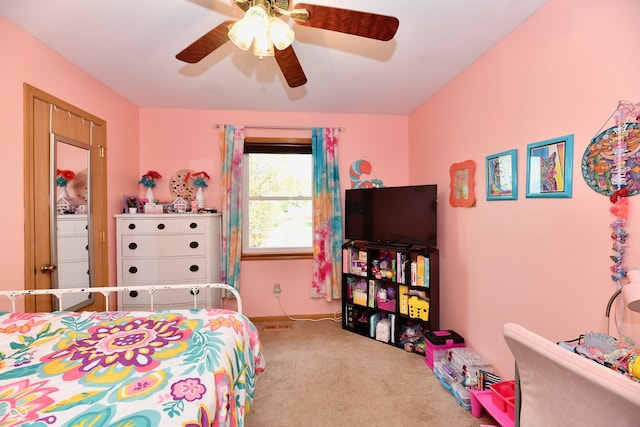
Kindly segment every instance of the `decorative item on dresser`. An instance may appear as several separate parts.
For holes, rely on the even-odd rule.
[[[117,243],[117,285],[131,287],[157,284],[212,283],[220,280],[220,243],[221,213],[196,214],[176,214],[116,215]],[[193,295],[189,289],[167,291],[154,303],[157,309],[189,308],[193,306]],[[149,303],[149,295],[134,290],[123,294],[118,300],[118,310],[131,310],[144,309]],[[207,289],[196,296],[198,307],[221,308],[221,295],[219,289]]]

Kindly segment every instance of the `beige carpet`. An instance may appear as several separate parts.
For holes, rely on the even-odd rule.
[[[457,404],[452,395],[444,389],[420,356],[389,345],[342,330],[340,323],[329,321],[316,322],[293,321],[290,329],[264,330],[270,323],[255,323],[259,330],[267,367],[258,377],[253,407],[246,418],[246,427],[271,427],[382,426],[479,426],[483,424],[497,424],[490,416],[476,418]]]

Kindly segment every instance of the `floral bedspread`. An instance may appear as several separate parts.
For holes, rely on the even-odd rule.
[[[245,316],[226,310],[194,310],[149,312],[110,312],[0,313],[0,427],[18,426],[27,427],[69,426],[150,427],[244,426],[244,415],[249,411],[254,394],[256,375],[264,370],[265,364],[256,328]]]

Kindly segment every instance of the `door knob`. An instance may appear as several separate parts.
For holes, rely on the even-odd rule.
[[[57,270],[57,266],[56,265],[48,264],[43,264],[42,266],[41,264],[40,271],[43,273],[52,273]]]

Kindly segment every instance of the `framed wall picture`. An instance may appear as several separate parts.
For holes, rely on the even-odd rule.
[[[450,168],[450,205],[456,207],[470,207],[475,205],[474,184],[475,162],[471,160],[452,164]]]
[[[486,157],[486,200],[517,200],[518,196],[517,179],[517,151],[515,149],[491,155]]]
[[[526,198],[572,198],[572,193],[573,134],[527,145],[527,171]]]

